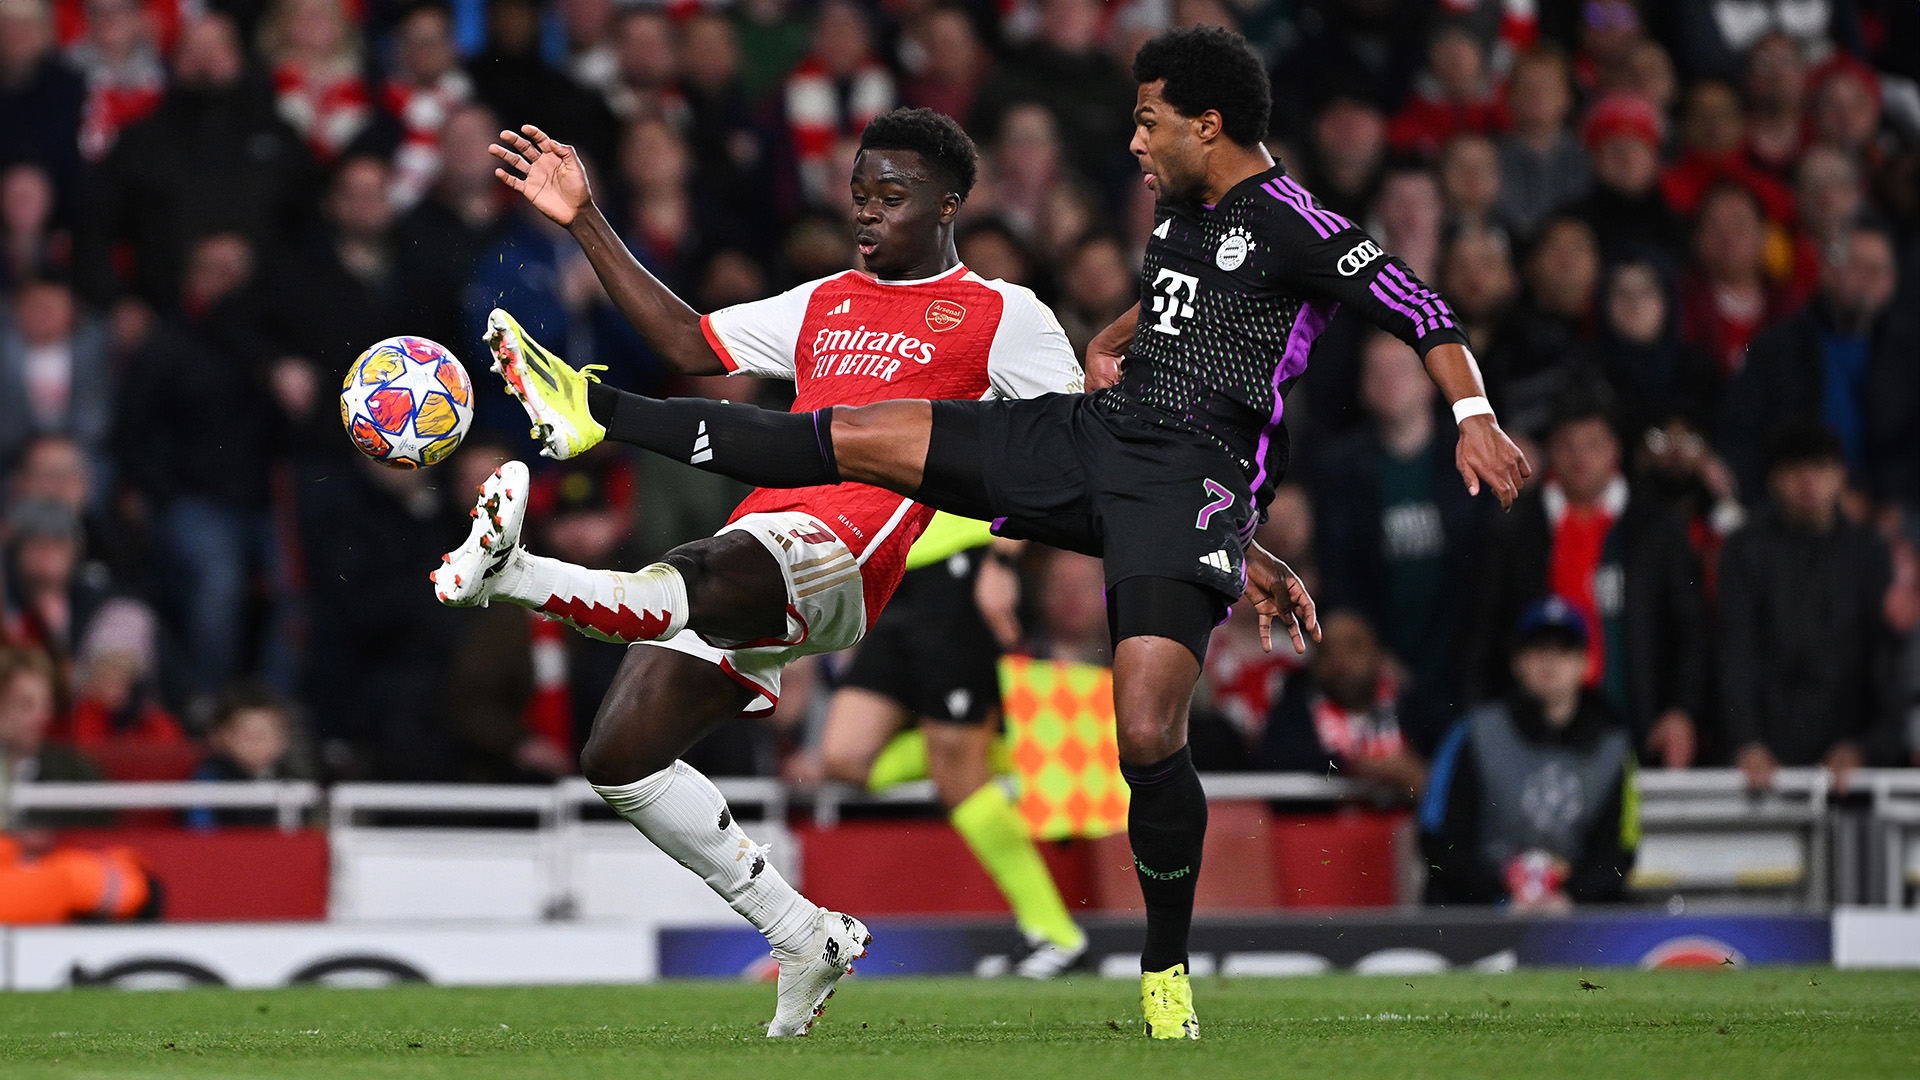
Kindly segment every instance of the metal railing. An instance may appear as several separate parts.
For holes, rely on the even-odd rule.
[[[327,788],[306,781],[81,783],[11,784],[5,793],[13,813],[209,808],[271,810],[282,830],[323,821],[333,830],[379,827],[380,815],[451,818],[469,815],[528,815],[541,831],[574,829],[601,799],[583,779],[573,778],[545,786],[343,783]],[[1640,774],[1641,826],[1648,838],[1737,841],[1741,834],[1767,836],[1798,845],[1799,864],[1781,869],[1773,886],[1796,886],[1802,903],[1817,908],[1829,902],[1836,858],[1836,813],[1830,802],[1833,783],[1825,768],[1780,769],[1771,789],[1751,792],[1742,774],[1732,769],[1646,770]],[[1850,788],[1867,796],[1865,852],[1837,852],[1871,867],[1878,902],[1900,907],[1920,881],[1920,769],[1856,771]],[[797,806],[808,808],[817,827],[834,827],[851,808],[935,806],[931,782],[909,784],[875,795],[838,783],[803,791],[766,777],[715,780],[715,784],[735,810],[757,809],[762,820],[785,821]],[[1202,774],[1209,799],[1319,805],[1379,795],[1379,789],[1345,779],[1293,773]]]

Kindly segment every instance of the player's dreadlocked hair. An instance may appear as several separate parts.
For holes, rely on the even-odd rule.
[[[927,108],[897,108],[872,120],[863,131],[859,150],[906,150],[918,153],[929,164],[942,172],[953,185],[952,190],[964,200],[976,182],[978,171],[978,154],[974,143],[956,121],[948,116]]]
[[[1218,27],[1198,26],[1168,30],[1150,39],[1138,49],[1133,62],[1133,76],[1140,85],[1165,79],[1162,97],[1184,117],[1195,118],[1210,109],[1219,111],[1226,136],[1238,145],[1251,147],[1267,135],[1271,109],[1271,85],[1265,67],[1243,35]]]

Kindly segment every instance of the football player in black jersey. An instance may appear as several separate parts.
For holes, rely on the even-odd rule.
[[[1218,28],[1183,28],[1159,35],[1141,48],[1133,64],[1138,87],[1132,148],[1161,204],[1141,282],[1141,302],[1090,346],[1090,392],[1015,402],[896,401],[792,415],[700,399],[655,400],[606,390],[595,395],[594,415],[611,437],[691,462],[699,440],[699,467],[767,488],[859,481],[903,493],[938,509],[993,522],[996,533],[1101,556],[1107,579],[1119,755],[1130,792],[1129,837],[1148,916],[1141,1001],[1153,1038],[1197,1038],[1186,946],[1206,823],[1205,796],[1187,750],[1188,707],[1212,629],[1242,594],[1260,610],[1263,635],[1277,617],[1299,651],[1318,630],[1312,600],[1290,569],[1251,540],[1287,459],[1284,393],[1307,367],[1313,338],[1343,305],[1417,349],[1459,420],[1457,467],[1472,494],[1487,486],[1508,507],[1531,468],[1496,422],[1464,335],[1444,301],[1353,223],[1326,209],[1274,162],[1262,144],[1271,104],[1267,72],[1242,37]]]

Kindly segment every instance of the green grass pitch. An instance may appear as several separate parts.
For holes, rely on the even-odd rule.
[[[641,987],[459,989],[426,987],[256,991],[82,992],[0,995],[0,1076],[15,1080],[49,1077],[473,1078],[786,1077],[1036,1080],[1052,1077],[1146,1080],[1162,1072],[1210,1078],[1309,1077],[1319,1080],[1445,1077],[1793,1078],[1920,1077],[1920,973],[1838,972],[1826,969],[1764,969],[1658,972],[1620,970],[1195,981],[1203,1038],[1198,1044],[1150,1043],[1138,1034],[1137,988],[1128,982],[1087,977],[1036,985],[1012,980],[850,980],[807,1040],[770,1042],[759,1034],[773,1002],[770,986],[680,981]]]

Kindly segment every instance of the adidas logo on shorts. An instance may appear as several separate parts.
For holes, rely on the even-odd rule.
[[[1202,564],[1212,569],[1229,574],[1233,574],[1234,570],[1232,561],[1226,550],[1220,549],[1198,559]]]

